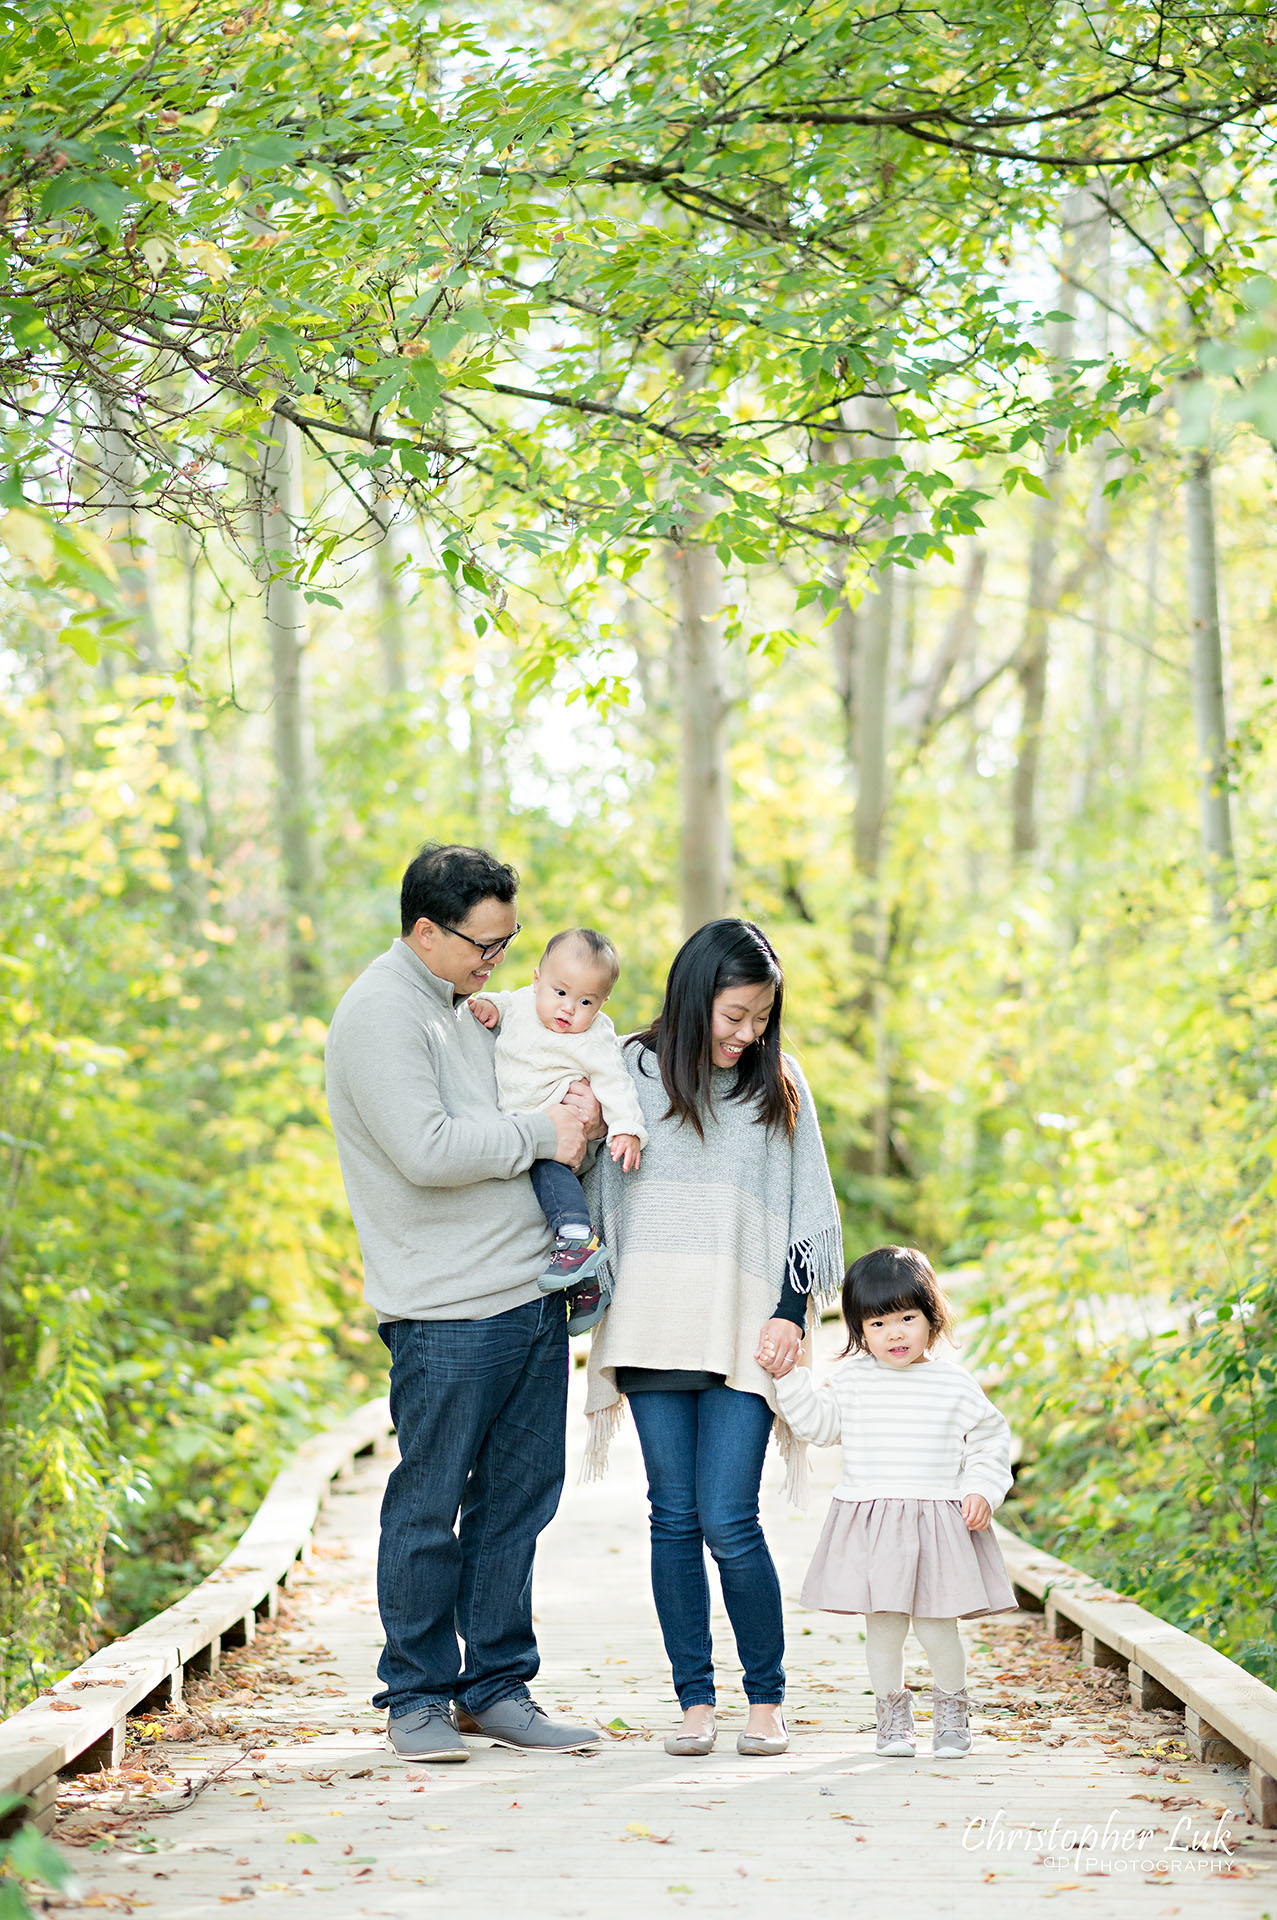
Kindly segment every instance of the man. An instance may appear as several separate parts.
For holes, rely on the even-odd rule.
[[[458,1728],[514,1747],[567,1752],[598,1741],[594,1729],[549,1718],[527,1692],[540,1663],[530,1612],[535,1542],[556,1511],[564,1475],[567,1357],[564,1295],[538,1291],[551,1239],[526,1171],[537,1157],[576,1165],[601,1124],[588,1088],[547,1109],[510,1117],[497,1109],[492,1035],[463,1006],[501,962],[517,932],[515,871],[478,848],[428,845],[411,861],[401,885],[401,936],[349,987],[334,1015],[327,1043],[328,1098],[347,1192],[365,1263],[365,1292],[391,1356],[391,1409],[401,1453],[382,1502],[377,1591],[385,1639],[374,1705],[388,1708],[390,1742],[405,1761],[463,1761],[469,1757]]]

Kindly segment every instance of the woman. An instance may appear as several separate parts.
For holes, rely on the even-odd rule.
[[[639,1171],[626,1176],[604,1155],[593,1170],[595,1215],[615,1265],[615,1296],[591,1347],[587,1409],[593,1429],[586,1472],[600,1474],[626,1397],[638,1430],[650,1487],[653,1591],[684,1724],[664,1745],[676,1756],[709,1753],[717,1736],[705,1545],[716,1561],[742,1667],[750,1712],[738,1751],[758,1755],[785,1752],[783,1628],[779,1581],[758,1520],[759,1487],[768,1437],[774,1426],[794,1484],[802,1450],[777,1417],[773,1383],[758,1361],[786,1370],[798,1357],[809,1294],[832,1295],[842,1280],[841,1232],[812,1099],[797,1064],[779,1051],[784,982],[776,954],[759,928],[728,918],[699,929],[675,957],[658,1020],[624,1047],[649,1136]]]

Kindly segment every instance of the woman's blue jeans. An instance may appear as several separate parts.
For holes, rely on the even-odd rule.
[[[709,1586],[703,1548],[708,1547],[718,1567],[723,1596],[744,1671],[744,1690],[751,1704],[776,1704],[784,1698],[782,1603],[778,1577],[759,1522],[758,1507],[762,1467],[774,1415],[761,1395],[718,1386],[697,1392],[636,1392],[629,1399],[647,1470],[651,1511],[651,1562],[653,1594],[680,1707],[715,1703]]]

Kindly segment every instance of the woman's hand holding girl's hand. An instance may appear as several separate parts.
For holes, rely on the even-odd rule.
[[[475,1018],[486,1028],[490,1030],[496,1028],[499,1023],[499,1015],[497,1007],[491,1000],[481,996],[473,996],[468,1002],[470,1010]]]
[[[983,1531],[989,1528],[992,1518],[992,1510],[989,1502],[984,1496],[977,1494],[968,1494],[962,1497],[961,1506],[962,1517],[970,1531]]]
[[[624,1172],[628,1173],[638,1169],[641,1159],[641,1151],[638,1137],[631,1134],[618,1133],[612,1136],[610,1144],[610,1153],[614,1162],[619,1162]]]
[[[781,1378],[790,1372],[797,1363],[802,1350],[802,1331],[792,1322],[783,1318],[773,1318],[764,1324],[755,1356],[757,1363],[772,1377]]]

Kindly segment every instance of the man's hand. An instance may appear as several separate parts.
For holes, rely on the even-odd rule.
[[[585,1127],[586,1139],[591,1141],[604,1138],[607,1130],[601,1107],[587,1079],[572,1081],[564,1096],[564,1104],[573,1107],[579,1112]]]
[[[587,1137],[585,1124],[576,1106],[565,1102],[544,1108],[554,1125],[556,1136],[555,1160],[574,1168],[578,1167],[584,1155]]]
[[[627,1173],[637,1170],[641,1160],[641,1150],[638,1137],[631,1134],[618,1133],[612,1137],[610,1144],[610,1153],[614,1162],[620,1162],[623,1171]]]
[[[499,1023],[499,1014],[495,1003],[486,997],[474,996],[468,1002],[469,1008],[475,1018],[486,1028],[490,1030],[496,1028]]]
[[[989,1528],[992,1518],[992,1510],[989,1502],[984,1496],[977,1494],[967,1494],[961,1499],[961,1515],[970,1531],[983,1531]]]
[[[787,1319],[777,1317],[768,1321],[761,1330],[759,1344],[755,1356],[757,1363],[774,1378],[781,1378],[790,1372],[797,1363],[802,1350],[802,1334],[800,1328]]]

